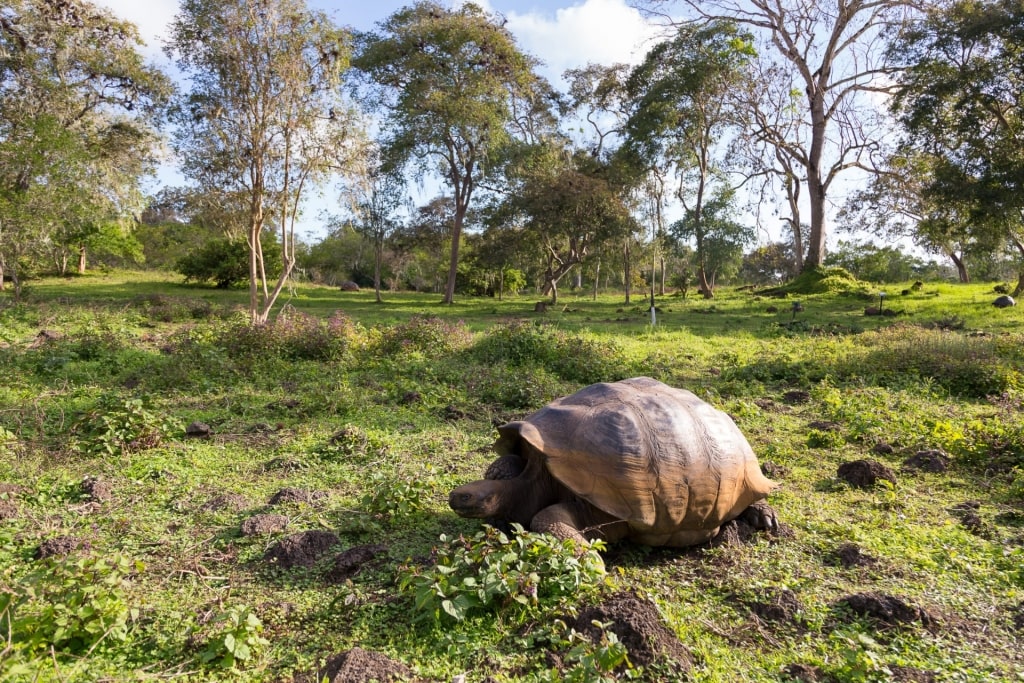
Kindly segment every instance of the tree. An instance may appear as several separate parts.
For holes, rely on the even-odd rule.
[[[309,10],[302,0],[184,0],[174,21],[167,50],[189,82],[189,91],[179,98],[172,113],[177,126],[174,141],[183,163],[183,173],[204,190],[236,201],[244,198],[246,213],[245,237],[249,252],[249,315],[253,324],[265,323],[295,264],[295,223],[305,191],[344,164],[347,143],[354,135],[355,125],[341,96],[340,79],[349,62],[350,44],[348,33],[334,26],[323,13]],[[262,241],[266,225],[276,223],[281,249],[282,269],[272,290],[268,286],[268,270]]]
[[[748,36],[740,32],[734,23],[714,22],[704,26],[681,26],[675,37],[653,48],[630,76],[627,87],[630,94],[636,98],[634,109],[626,125],[626,152],[638,158],[643,165],[671,169],[678,181],[676,194],[686,213],[686,230],[696,242],[698,288],[707,299],[714,295],[708,269],[710,231],[704,225],[705,206],[716,191],[723,197],[730,192],[727,182],[723,180],[726,163],[723,139],[740,128],[744,122],[731,94],[746,87],[745,66],[754,54]]]
[[[396,215],[397,211],[409,201],[404,178],[393,171],[389,172],[378,162],[363,177],[356,181],[352,189],[352,210],[356,217],[356,228],[373,243],[374,251],[374,283],[376,302],[381,304],[381,276],[386,240],[396,231],[400,224]]]
[[[420,174],[437,167],[451,191],[455,206],[450,229],[450,257],[443,303],[453,303],[457,275],[459,248],[466,216],[477,187],[486,174],[489,157],[509,139],[510,127],[516,123],[514,103],[518,100],[530,101],[539,82],[532,69],[536,62],[518,49],[511,34],[472,2],[453,9],[426,0],[397,11],[380,25],[382,34],[369,33],[361,37],[361,48],[353,64],[365,72],[377,87],[375,98],[384,114],[384,157],[397,167],[412,161]]]
[[[729,279],[738,272],[742,263],[743,248],[754,239],[754,230],[738,222],[734,216],[732,190],[718,189],[702,205],[699,218],[695,208],[688,209],[682,218],[671,225],[669,231],[676,239],[686,241],[692,240],[699,245],[695,253],[696,268],[698,273],[698,286],[707,299],[713,292],[718,278]],[[700,242],[696,240],[700,233]]]
[[[1018,0],[961,0],[934,9],[901,33],[891,52],[906,61],[894,107],[907,133],[906,146],[926,157],[932,171],[922,193],[931,204],[951,204],[961,210],[957,225],[973,239],[991,248],[1009,242],[1017,252],[1019,265],[1015,295],[1024,292],[1024,112],[1024,8]]]
[[[873,169],[872,155],[878,151],[886,130],[881,121],[872,126],[877,105],[863,95],[890,92],[892,68],[883,45],[887,31],[900,25],[922,2],[916,0],[696,0],[680,0],[703,21],[733,21],[761,35],[762,58],[778,62],[778,74],[790,79],[792,86],[787,91],[804,96],[802,108],[803,126],[766,127],[760,131],[779,151],[782,159],[803,169],[809,203],[810,225],[804,269],[812,269],[823,265],[826,253],[826,209],[830,187],[840,174],[850,168]],[[660,5],[673,0],[648,0],[645,5]]]
[[[558,146],[535,147],[534,155],[519,168],[515,189],[507,196],[499,209],[492,214],[491,221],[507,229],[520,230],[522,242],[544,256],[542,295],[551,296],[552,304],[557,303],[559,281],[575,267],[581,265],[594,246],[621,239],[638,228],[625,201],[628,188],[615,165],[595,157],[588,152],[578,151],[570,156]]]
[[[739,274],[740,279],[745,283],[757,285],[778,285],[783,283],[792,273],[794,254],[792,242],[783,242],[770,243],[744,255]]]
[[[141,209],[140,178],[152,169],[156,139],[154,118],[170,91],[170,82],[160,71],[144,64],[138,49],[142,42],[134,26],[83,0],[13,0],[0,8],[0,284],[5,268],[13,278],[16,295],[20,293],[19,264],[41,255],[53,237],[83,235],[82,227],[119,219]]]

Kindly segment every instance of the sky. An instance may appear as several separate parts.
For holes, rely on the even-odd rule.
[[[520,48],[542,61],[539,72],[558,87],[565,70],[589,64],[638,63],[662,32],[622,0],[474,0],[484,9],[507,19],[506,27],[515,37]],[[146,46],[142,51],[153,62],[172,73],[171,64],[161,50],[169,32],[168,28],[179,8],[178,0],[92,0],[98,5],[107,7],[117,16],[137,24]],[[373,30],[377,24],[402,7],[413,4],[413,0],[306,0],[309,6],[326,12],[337,24],[361,30]],[[321,215],[324,202],[315,202],[305,212],[298,233],[308,240],[318,240],[325,232]],[[162,185],[175,185],[183,182],[170,161],[159,171],[153,193]],[[415,197],[416,201],[428,201],[437,191],[428,189],[429,196]],[[450,0],[438,0],[443,3],[451,4]]]

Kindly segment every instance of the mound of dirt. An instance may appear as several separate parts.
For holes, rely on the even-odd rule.
[[[837,475],[840,479],[857,488],[869,489],[875,486],[879,480],[886,480],[894,484],[897,480],[894,472],[882,463],[871,459],[862,459],[844,463],[838,467]]]
[[[333,546],[340,542],[338,536],[331,532],[318,530],[311,530],[291,535],[283,539],[269,548],[264,556],[264,560],[283,568],[304,567],[311,567]]]
[[[864,553],[857,543],[848,542],[841,545],[837,548],[835,552],[826,557],[826,563],[849,569],[857,567],[869,567],[877,564],[877,559]]]
[[[83,479],[81,486],[82,492],[90,502],[104,502],[113,499],[113,491],[111,486],[108,482],[98,477],[88,476]]]
[[[413,671],[405,665],[389,658],[384,654],[356,647],[335,655],[328,660],[323,671],[314,679],[318,682],[325,680],[329,683],[367,683],[374,681],[381,683],[410,680],[414,677]]]
[[[888,594],[872,592],[852,594],[839,599],[833,606],[847,610],[855,615],[868,618],[884,627],[894,627],[918,622],[928,628],[937,626],[937,619],[923,608],[908,603],[898,597]]]
[[[249,507],[249,502],[243,495],[239,494],[230,493],[216,496],[200,506],[200,510],[206,512],[211,512],[223,510],[238,511],[245,509]]]
[[[19,516],[20,512],[17,504],[9,500],[0,499],[0,521],[3,521],[11,519],[15,519]]]
[[[321,491],[312,491],[288,487],[280,490],[272,496],[268,503],[270,505],[278,505],[284,503],[313,503],[327,498],[328,493]]]
[[[693,656],[673,632],[664,623],[655,605],[630,592],[614,594],[602,604],[591,606],[581,610],[574,625],[575,630],[585,635],[596,643],[600,641],[601,632],[592,622],[611,623],[608,629],[615,634],[628,650],[630,661],[639,666],[649,666],[663,661],[679,672],[689,672],[694,666]]]
[[[766,595],[764,600],[747,602],[747,604],[753,614],[760,620],[776,624],[785,624],[790,623],[801,625],[800,613],[803,607],[793,590],[783,589],[777,592]]]
[[[43,559],[51,557],[64,557],[79,550],[88,550],[90,546],[89,542],[80,538],[72,536],[61,536],[45,540],[39,546],[34,555],[34,559]]]
[[[286,515],[270,514],[259,514],[245,520],[241,523],[240,530],[243,536],[267,535],[285,530],[290,520]]]
[[[341,582],[355,575],[368,563],[387,552],[388,546],[381,544],[371,544],[352,547],[336,556],[334,566],[329,576],[330,581]]]
[[[944,452],[937,450],[922,450],[917,452],[903,463],[904,469],[917,470],[934,473],[943,473],[948,471],[950,464],[950,459]]]

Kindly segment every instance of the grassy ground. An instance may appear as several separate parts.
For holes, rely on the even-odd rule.
[[[889,286],[884,306],[898,316],[864,316],[877,298],[829,294],[779,300],[726,289],[713,301],[659,296],[658,326],[652,327],[643,297],[568,295],[546,314],[533,313],[534,298],[467,299],[442,307],[438,295],[352,293],[303,285],[288,294],[283,318],[267,330],[251,332],[237,311],[247,293],[185,287],[167,276],[117,273],[30,283],[25,303],[0,300],[0,632],[8,635],[0,666],[3,681],[190,680],[307,681],[328,656],[357,646],[385,654],[427,680],[608,680],[636,676],[650,681],[685,677],[662,664],[625,668],[612,626],[598,643],[584,642],[562,626],[575,608],[630,590],[657,605],[660,618],[695,658],[688,681],[1021,681],[1020,629],[1024,626],[1024,381],[1022,309],[994,309],[991,285]],[[494,539],[473,538],[482,527],[447,510],[447,491],[479,476],[490,461],[495,429],[587,384],[644,374],[691,390],[731,414],[781,488],[770,498],[788,532],[686,552],[619,546],[605,551],[606,574],[580,568],[574,554],[533,539],[497,572],[508,585],[489,605],[444,606],[438,592],[475,599],[469,583],[446,585],[435,564],[448,553],[452,573],[481,567],[459,552],[486,553]],[[837,476],[841,463],[871,458],[891,470],[891,479],[862,489]],[[330,532],[339,542],[321,556],[284,557],[288,537],[308,531]],[[866,594],[894,599],[906,610],[865,616],[849,598]],[[905,466],[905,460],[925,450],[941,451],[949,466],[938,473]],[[519,602],[532,571],[559,584]],[[285,528],[264,517],[264,533],[242,533],[246,522],[261,514],[284,515]],[[376,547],[352,570],[337,564],[339,552]],[[187,438],[184,429],[196,421],[211,427],[210,438]]]

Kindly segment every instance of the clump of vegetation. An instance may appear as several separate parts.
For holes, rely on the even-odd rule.
[[[241,316],[230,321],[218,330],[214,343],[225,350],[231,358],[249,360],[267,357],[288,360],[306,360],[327,361],[338,360],[344,357],[360,334],[358,326],[342,312],[336,311],[327,320],[293,309],[286,309],[274,319],[262,325],[252,325]]]
[[[396,477],[377,472],[368,479],[367,490],[362,499],[363,508],[372,514],[394,517],[405,517],[423,509],[431,491],[431,486],[429,481],[407,477]]]
[[[51,648],[64,653],[79,654],[106,643],[112,645],[127,640],[132,621],[138,617],[138,611],[128,603],[127,592],[130,576],[144,568],[142,564],[120,555],[107,558],[87,557],[48,558],[16,584],[13,589],[0,592],[0,631],[12,638],[16,653],[19,649],[29,656]]]
[[[248,279],[249,275],[249,250],[245,241],[222,238],[212,240],[180,257],[176,264],[175,269],[184,276],[186,282],[214,282],[219,289],[229,288]],[[272,280],[280,275],[282,265],[280,244],[273,240],[268,240],[263,246],[264,264],[267,278]]]
[[[869,283],[859,280],[844,268],[834,266],[807,270],[803,272],[786,285],[774,288],[763,293],[780,296],[788,295],[833,294],[847,294],[870,295],[873,290]]]
[[[80,416],[74,423],[72,429],[81,452],[90,455],[112,456],[141,451],[159,446],[163,440],[179,428],[178,423],[172,418],[154,410],[146,398],[122,398],[113,393],[101,397],[94,408]]]
[[[441,544],[435,548],[432,566],[406,565],[400,570],[399,585],[402,590],[414,594],[419,619],[462,621],[479,612],[510,610],[524,615],[576,604],[581,598],[597,590],[603,583],[605,575],[604,564],[598,552],[602,547],[598,541],[581,550],[572,540],[561,541],[549,535],[528,532],[514,523],[511,537],[490,526],[470,538],[440,536]]]
[[[451,321],[433,316],[416,315],[406,322],[397,324],[381,330],[379,339],[372,349],[381,353],[391,355],[412,352],[418,352],[430,357],[441,357],[468,346],[472,338],[470,331],[462,321]]]
[[[221,669],[234,669],[254,658],[271,642],[262,635],[263,625],[258,615],[247,606],[238,604],[222,612],[211,621],[211,628],[214,632],[207,640],[205,646],[200,654],[200,660],[204,665]]]
[[[597,340],[578,333],[571,333],[546,325],[534,324],[527,322],[512,322],[495,328],[473,346],[473,355],[481,361],[490,364],[500,363],[515,367],[536,366],[545,368],[565,380],[586,384],[602,381],[612,381],[625,378],[632,374],[632,363],[623,350],[616,342],[609,340]]]

